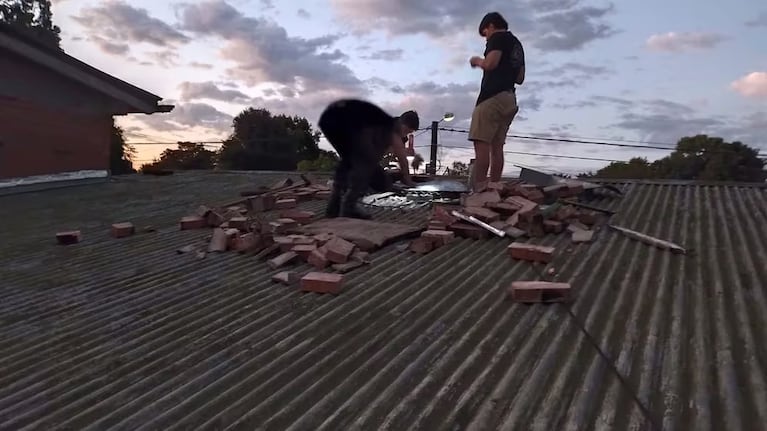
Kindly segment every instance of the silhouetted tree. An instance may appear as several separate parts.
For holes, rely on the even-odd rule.
[[[721,138],[704,135],[681,138],[674,152],[663,158],[650,163],[644,158],[634,158],[626,162],[614,162],[596,172],[593,176],[599,178],[628,179],[668,179],[747,182],[764,182],[767,177],[767,173],[764,169],[767,162],[759,157],[758,150],[738,142],[728,143]]]
[[[176,149],[167,149],[162,152],[159,159],[150,164],[146,164],[142,166],[142,170],[148,168],[166,170],[209,170],[215,168],[216,152],[207,149],[204,144],[187,142],[178,142]]]
[[[53,17],[50,0],[0,0],[0,22],[5,23],[17,31],[46,46],[58,49],[61,49],[60,44],[60,31],[59,27],[53,24]]]
[[[336,153],[331,151],[320,150],[320,155],[314,160],[303,160],[298,163],[297,170],[302,171],[330,172],[336,169],[339,159]]]
[[[136,172],[133,168],[132,161],[135,155],[135,148],[125,143],[124,134],[122,129],[113,123],[112,126],[112,132],[110,138],[110,170],[113,175],[122,175]]]
[[[234,133],[224,142],[220,152],[220,163],[222,168],[227,169],[254,170],[295,170],[299,161],[304,160],[315,160],[320,156],[319,141],[320,133],[313,130],[308,121],[302,117],[282,115],[274,115],[266,109],[248,108],[235,117],[233,121]]]

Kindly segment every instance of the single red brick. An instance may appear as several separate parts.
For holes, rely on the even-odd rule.
[[[276,269],[288,264],[292,262],[298,258],[298,254],[294,252],[290,251],[278,256],[268,261],[267,263],[272,269]]]
[[[466,195],[463,199],[463,206],[468,207],[485,207],[487,204],[500,202],[502,200],[500,194],[495,190],[490,190],[482,192]]]
[[[298,283],[300,280],[300,276],[297,272],[293,271],[284,271],[276,274],[272,277],[272,281],[283,284],[288,285],[292,285]]]
[[[229,236],[225,230],[220,228],[214,228],[208,249],[209,252],[223,252],[227,250],[229,243]]]
[[[512,203],[504,202],[500,202],[498,203],[492,203],[487,205],[486,207],[502,215],[511,215],[515,213],[521,209],[521,206]]]
[[[182,218],[180,222],[180,230],[184,230],[201,229],[207,227],[206,219],[198,216],[188,216]]]
[[[428,223],[428,230],[445,230],[447,229],[447,225],[441,221],[433,220]]]
[[[115,238],[122,238],[130,236],[135,233],[135,228],[133,224],[129,222],[123,222],[119,223],[112,224],[111,231],[111,235]]]
[[[580,213],[579,220],[582,223],[589,226],[593,226],[597,221],[597,213],[593,211],[584,211]]]
[[[313,251],[317,249],[316,245],[294,245],[291,250],[299,255],[303,260],[308,260],[309,256]]]
[[[562,283],[539,281],[514,281],[508,291],[508,293],[514,301],[525,303],[539,303],[568,302],[571,298],[571,286],[567,283]]]
[[[274,236],[273,239],[276,244],[279,245],[281,251],[284,252],[290,251],[294,245],[294,240],[288,237],[284,236]]]
[[[202,205],[198,207],[197,212],[197,216],[205,218],[210,213],[211,209],[204,205]]]
[[[519,223],[519,213],[517,212],[512,215],[508,218],[506,219],[505,224],[508,226],[517,226]]]
[[[563,232],[564,228],[563,223],[555,220],[545,220],[543,223],[544,231],[548,233],[553,233],[557,234]]]
[[[560,208],[552,218],[558,221],[564,221],[569,219],[576,215],[577,209],[572,206],[568,205]]]
[[[479,240],[484,239],[489,237],[490,233],[486,230],[478,226],[468,223],[460,222],[451,226],[450,229],[452,231],[459,237],[475,239]]]
[[[507,249],[511,257],[515,259],[538,262],[548,263],[553,260],[553,254],[555,250],[553,247],[548,247],[518,242],[513,242]]]
[[[238,216],[236,217],[232,217],[228,222],[228,227],[236,229],[243,231],[248,231],[249,227],[248,219],[246,217]]]
[[[463,213],[467,215],[472,216],[486,223],[491,223],[500,220],[500,215],[493,211],[486,208],[472,207],[467,207],[463,209]]]
[[[318,242],[315,238],[302,235],[290,235],[289,238],[291,238],[293,242],[294,245],[313,245],[317,246]]]
[[[455,223],[456,223],[460,220],[452,215],[448,209],[444,207],[440,206],[435,206],[432,213],[431,219],[437,221],[444,223],[448,227]],[[461,208],[456,207],[457,210]]]
[[[206,225],[212,227],[220,227],[225,221],[224,216],[219,212],[215,210],[211,210],[208,214],[204,220],[206,221]]]
[[[61,245],[68,245],[75,244],[80,242],[82,237],[81,233],[78,229],[74,231],[70,231],[60,232],[56,234],[57,242]]]
[[[250,251],[254,251],[259,248],[260,244],[260,236],[256,234],[251,232],[252,233],[246,233],[242,235],[237,236],[235,243],[233,248],[237,251],[241,253],[249,252]]]
[[[437,230],[428,230],[421,233],[421,237],[430,239],[434,242],[435,246],[443,246],[448,244],[455,239],[455,233],[451,231]]]
[[[323,246],[312,251],[307,259],[308,263],[317,269],[323,269],[327,268],[330,263],[327,258],[326,254],[326,250]]]
[[[411,242],[409,247],[411,251],[420,254],[426,254],[430,252],[434,249],[434,241],[429,238],[425,238],[421,237],[416,239]]]
[[[588,230],[577,230],[572,233],[572,243],[589,243],[593,241],[594,231]]]
[[[322,233],[314,235],[314,238],[320,246],[321,246],[325,244],[333,238],[334,238],[334,235],[327,233]]]
[[[328,260],[333,263],[347,263],[356,246],[352,243],[347,241],[339,237],[335,237],[325,245],[327,251],[326,254]]]
[[[568,226],[567,230],[570,232],[574,232],[580,230],[589,230],[589,227],[583,224],[576,220],[572,220],[568,222]]]
[[[351,260],[367,264],[368,263],[370,263],[370,253],[363,251],[357,250],[352,254],[351,259]]]
[[[296,199],[292,199],[288,198],[290,199],[280,199],[276,201],[275,205],[275,209],[281,209],[279,210],[287,209],[291,209],[296,208],[297,204]]]
[[[309,211],[305,211],[294,209],[284,210],[280,212],[279,217],[285,219],[292,219],[301,224],[306,224],[311,222],[316,213]]]
[[[340,274],[317,272],[310,272],[301,279],[301,290],[305,292],[323,293],[329,293],[335,295],[339,294],[342,290],[344,277]]]

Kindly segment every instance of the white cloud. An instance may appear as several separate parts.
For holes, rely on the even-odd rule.
[[[716,33],[694,32],[669,32],[664,34],[656,34],[649,37],[646,42],[646,46],[651,50],[655,51],[672,52],[679,52],[700,49],[711,49],[726,39],[724,36]]]
[[[767,98],[767,72],[753,72],[731,83],[730,87],[735,91],[745,97],[758,98]]]

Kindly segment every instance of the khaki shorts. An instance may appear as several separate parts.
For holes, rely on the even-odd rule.
[[[474,108],[472,116],[468,140],[475,141],[480,141],[492,144],[504,143],[510,126],[519,109],[517,103],[516,96],[513,91],[507,91],[498,94],[482,102]]]

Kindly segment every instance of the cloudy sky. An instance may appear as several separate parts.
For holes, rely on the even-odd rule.
[[[322,107],[340,97],[360,97],[379,103],[393,114],[416,108],[425,124],[441,118],[444,112],[454,112],[457,118],[445,127],[466,129],[477,94],[482,73],[469,67],[467,59],[484,51],[484,40],[477,35],[478,20],[488,11],[501,11],[526,48],[527,80],[517,91],[521,111],[510,130],[513,134],[569,138],[574,137],[636,145],[645,142],[671,146],[682,136],[703,132],[767,149],[767,4],[760,0],[733,0],[725,4],[712,0],[651,0],[624,2],[577,0],[277,0],[133,1],[54,0],[54,20],[62,29],[62,45],[69,54],[154,93],[177,106],[172,113],[119,118],[131,142],[218,141],[231,132],[231,118],[247,106],[270,108],[273,112],[303,115],[315,124]],[[607,162],[540,156],[552,155],[624,161],[638,154],[655,160],[669,151],[514,139],[507,140],[507,173],[514,173],[516,163],[571,174],[601,167]],[[439,137],[442,165],[472,157],[465,133],[442,131]],[[138,159],[147,162],[165,149],[159,145],[140,145]],[[429,132],[416,137],[417,149],[428,159]]]

